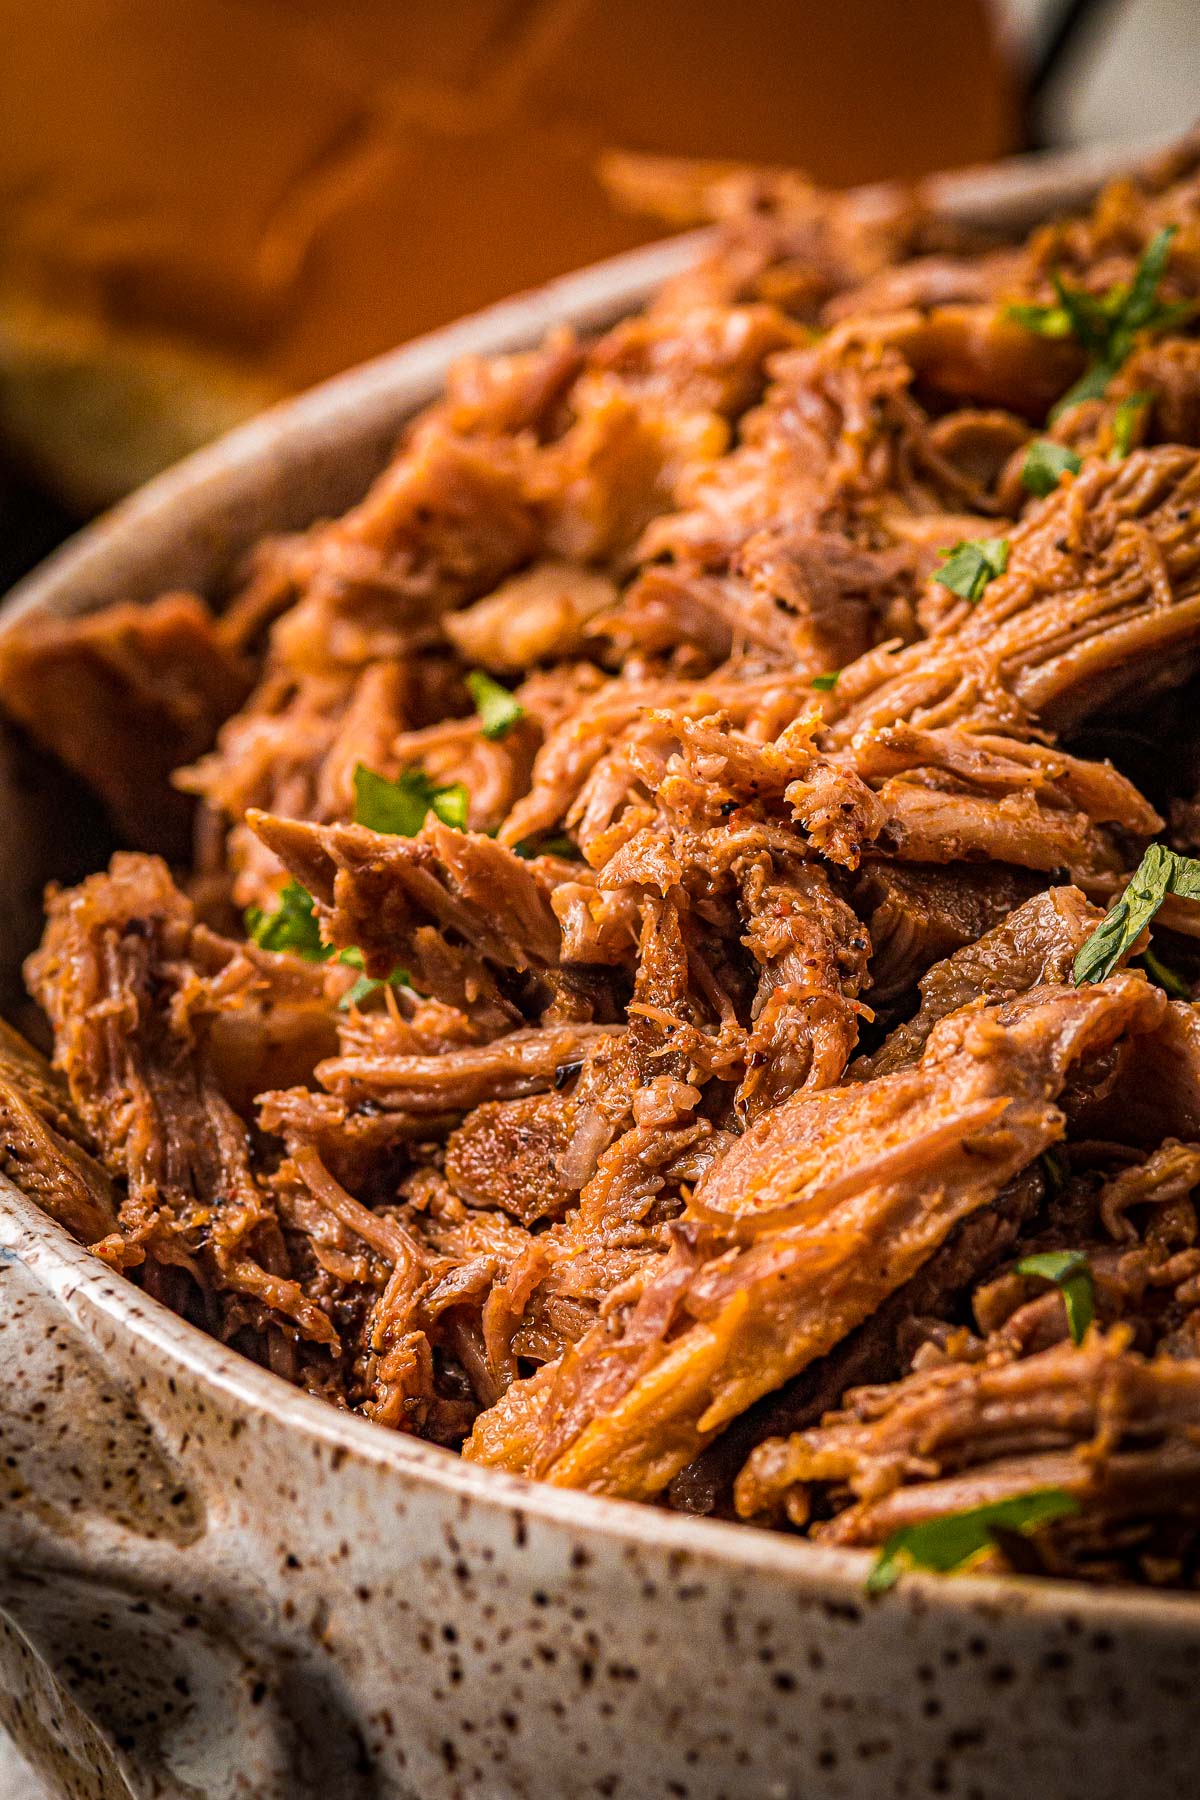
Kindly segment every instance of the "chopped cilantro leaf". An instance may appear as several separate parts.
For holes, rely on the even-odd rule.
[[[1068,447],[1046,439],[1037,439],[1029,446],[1021,470],[1021,480],[1024,487],[1036,496],[1043,497],[1054,491],[1064,473],[1077,474],[1082,465],[1082,457]]]
[[[997,1530],[1028,1534],[1044,1523],[1078,1512],[1078,1502],[1063,1489],[1040,1490],[923,1522],[894,1533],[884,1544],[867,1582],[867,1590],[875,1594],[893,1586],[904,1564],[944,1573],[955,1570],[995,1543]]]
[[[1065,1187],[1069,1172],[1067,1163],[1061,1151],[1051,1148],[1044,1152],[1040,1159],[1044,1171],[1049,1192],[1055,1195],[1062,1192]]]
[[[1085,1254],[1075,1251],[1038,1253],[1025,1257],[1014,1266],[1018,1274],[1041,1278],[1054,1283],[1062,1292],[1071,1339],[1077,1345],[1081,1343],[1094,1315],[1094,1286],[1090,1266]]]
[[[560,833],[520,840],[514,847],[515,853],[523,859],[530,860],[542,856],[555,856],[570,860],[579,860],[579,851],[571,838],[564,833]]]
[[[1158,298],[1158,288],[1166,268],[1172,242],[1179,229],[1175,224],[1158,230],[1139,260],[1126,294],[1119,283],[1106,299],[1105,303],[1119,330],[1130,338],[1139,330],[1162,327],[1188,315],[1191,310],[1190,303],[1163,304]],[[1120,299],[1114,301],[1113,294],[1121,294]]]
[[[359,976],[338,1002],[338,1011],[347,1011],[360,1005],[362,1001],[380,989],[385,984],[364,974]]]
[[[338,1010],[344,1011],[361,1004],[364,999],[388,986],[411,986],[410,976],[404,969],[397,965],[384,980],[370,977],[364,973],[360,973],[357,979],[338,1002]],[[361,950],[352,946],[340,953],[339,962],[364,971],[364,960]]]
[[[430,806],[437,818],[443,823],[456,829],[464,829],[467,824],[469,805],[469,794],[466,786],[462,781],[435,788]]]
[[[1173,998],[1190,1001],[1192,996],[1189,984],[1173,969],[1154,953],[1152,948],[1148,946],[1141,956],[1140,960],[1150,980]]]
[[[1169,894],[1200,901],[1200,860],[1180,855],[1159,843],[1150,845],[1124,891],[1080,949],[1073,963],[1075,985],[1106,979],[1155,916]]]
[[[833,691],[836,687],[841,670],[836,670],[817,674],[810,679],[810,686],[817,691],[826,692]]]
[[[335,956],[339,963],[364,971],[362,950],[352,946],[339,952],[321,939],[313,896],[293,879],[280,892],[278,909],[270,913],[254,906],[247,909],[244,918],[247,935],[261,948],[274,952],[287,951],[311,961],[325,963]],[[339,1009],[344,1010],[386,985],[409,985],[407,973],[397,967],[387,978],[386,983],[369,977],[363,972],[339,1002]]]
[[[310,961],[325,962],[334,954],[333,948],[322,940],[312,895],[298,882],[292,880],[280,892],[278,909],[269,913],[257,907],[247,908],[243,918],[247,934],[260,948],[274,952],[289,952]]]
[[[1126,397],[1116,407],[1112,422],[1112,447],[1110,454],[1110,461],[1120,461],[1129,455],[1133,447],[1133,437],[1141,415],[1154,399],[1153,392],[1139,392]]]
[[[1092,364],[1072,387],[1051,409],[1047,420],[1052,424],[1069,409],[1088,400],[1103,398],[1109,383],[1119,366],[1105,361],[1099,361]]]
[[[1017,303],[1009,305],[1006,309],[1008,317],[1035,335],[1058,339],[1066,338],[1072,335],[1073,327],[1071,315],[1061,304]]]
[[[466,683],[480,720],[483,737],[491,740],[501,740],[525,715],[525,711],[512,693],[482,670],[475,670],[466,675]]]
[[[1051,410],[1050,421],[1081,401],[1103,396],[1110,380],[1127,359],[1139,334],[1162,331],[1190,316],[1194,310],[1192,302],[1162,303],[1157,296],[1177,227],[1168,226],[1156,233],[1141,256],[1129,283],[1116,283],[1101,297],[1067,284],[1057,271],[1052,277],[1057,302],[1049,305],[1018,305],[1008,308],[1010,317],[1039,335],[1055,338],[1073,336],[1090,358],[1084,374]]]
[[[465,784],[458,782],[439,787],[419,768],[406,769],[394,782],[359,763],[354,770],[354,821],[381,833],[410,837],[419,833],[430,810],[446,825],[462,829],[466,824],[469,798]]]
[[[1004,538],[961,540],[943,554],[944,561],[933,577],[935,581],[973,603],[981,597],[990,581],[1006,570],[1009,554],[1009,541]]]

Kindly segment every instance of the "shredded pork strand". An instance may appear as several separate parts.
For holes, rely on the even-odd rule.
[[[1177,892],[1099,980],[1075,984],[1076,959],[1152,841],[1200,852],[1200,147],[1191,144],[1019,242],[956,233],[907,190],[828,196],[786,172],[622,168],[630,191],[718,227],[700,262],[598,339],[559,329],[530,351],[462,364],[347,515],[257,545],[228,595],[174,593],[65,620],[18,619],[0,638],[0,699],[19,726],[96,790],[126,848],[76,888],[48,894],[45,934],[25,973],[53,1031],[53,1062],[0,1032],[0,1167],[95,1253],[189,1319],[328,1401],[510,1472],[866,1546],[954,1512],[1054,1487],[1075,1507],[1034,1538],[1001,1535],[989,1555],[998,1567],[1195,1587],[1200,1573],[1200,913]],[[1060,282],[1115,302],[1165,230],[1164,272],[1121,365],[1060,406],[1089,361],[1070,331],[1036,329]],[[1084,1331],[1043,1268],[1084,1265],[1092,1318]],[[1067,469],[1030,482],[1045,441]]]

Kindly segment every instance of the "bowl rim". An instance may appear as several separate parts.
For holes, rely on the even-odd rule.
[[[583,330],[601,329],[647,299],[659,285],[691,264],[712,233],[703,228],[636,248],[507,298],[358,365],[263,411],[171,466],[74,534],[0,597],[0,632],[34,609],[65,615],[86,611],[112,598],[113,562],[153,565],[152,576],[122,587],[134,599],[151,597],[169,583],[154,556],[165,524],[194,528],[204,525],[212,499],[243,499],[255,472],[273,458],[278,489],[306,456],[319,456],[331,433],[393,429],[443,391],[447,369],[464,356],[489,356],[528,346],[564,320]],[[1126,146],[1103,145],[1014,156],[992,163],[938,173],[913,184],[914,191],[932,210],[959,224],[1021,228],[1071,205],[1085,203],[1110,176],[1136,171],[1150,152]],[[867,201],[886,192],[887,183],[854,190]]]
[[[893,1589],[874,1596],[864,1586],[876,1552],[823,1544],[757,1525],[709,1518],[551,1484],[467,1461],[454,1451],[404,1433],[389,1431],[300,1389],[193,1325],[96,1258],[0,1173],[0,1262],[19,1260],[70,1316],[84,1299],[88,1314],[132,1339],[141,1354],[150,1353],[234,1410],[256,1414],[375,1473],[391,1473],[477,1507],[628,1546],[728,1572],[775,1578],[795,1592],[853,1602],[862,1609],[900,1604],[923,1613],[938,1609],[975,1621],[1002,1613],[1050,1623],[1069,1617],[1085,1628],[1126,1623],[1178,1635],[1181,1625],[1200,1631],[1200,1608],[1195,1597],[1180,1592],[1104,1587],[1068,1579],[964,1572],[948,1576],[908,1570]]]
[[[870,1597],[863,1588],[874,1552],[823,1545],[775,1531],[567,1489],[466,1461],[454,1452],[335,1409],[207,1335],[96,1259],[8,1178],[0,1174],[0,1260],[18,1257],[69,1313],[81,1295],[97,1315],[236,1407],[262,1414],[375,1470],[388,1470],[476,1505],[730,1571],[776,1578],[791,1587],[869,1606],[902,1604],[975,1617],[1001,1612],[1060,1622],[1066,1614],[1098,1626],[1126,1622],[1177,1634],[1184,1623],[1200,1630],[1200,1611],[1193,1596],[1021,1576],[907,1574],[891,1593]],[[120,597],[147,597],[169,585],[162,573],[181,530],[202,530],[219,508],[255,492],[269,461],[277,488],[307,458],[333,457],[338,441],[396,428],[442,390],[448,367],[462,356],[500,354],[529,345],[564,320],[583,330],[600,329],[644,301],[663,281],[690,264],[709,234],[701,231],[645,246],[545,284],[415,340],[267,410],[169,469],[73,537],[12,589],[3,606],[0,631],[34,610],[69,615]],[[1105,177],[1137,160],[1126,150],[1103,149],[1020,158],[929,178],[923,187],[937,209],[959,219],[1023,221],[1088,197]]]

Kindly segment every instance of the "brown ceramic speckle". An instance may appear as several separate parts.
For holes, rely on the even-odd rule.
[[[1195,1791],[1192,1700],[1200,1657],[1200,1605],[1186,1598],[1094,1592],[1022,1581],[909,1579],[874,1600],[861,1591],[868,1559],[792,1539],[525,1484],[324,1407],[194,1331],[95,1262],[5,1182],[0,1185],[0,1719],[65,1796],[102,1800],[541,1800],[608,1795],[624,1800],[888,1800],[942,1793],[958,1800],[1127,1800]],[[519,347],[562,318],[592,327],[627,311],[690,252],[676,243],[635,254],[455,327],[267,416],[153,485],[27,582],[16,606],[64,612],[189,581],[215,593],[250,540],[347,504],[382,460],[402,419],[436,392],[454,355]],[[54,847],[0,767],[0,817],[28,855],[0,864],[1,961],[11,968],[34,926],[29,906]],[[1072,192],[1060,169],[1045,175],[982,174],[943,189],[948,206],[980,216],[1047,206]]]

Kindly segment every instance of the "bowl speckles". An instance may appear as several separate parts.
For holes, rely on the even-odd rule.
[[[581,1796],[878,1800],[936,1793],[977,1800],[1028,1792],[1053,1800],[1189,1794],[1194,1780],[1192,1696],[1200,1671],[1200,1602],[1010,1580],[910,1578],[875,1600],[862,1593],[867,1558],[790,1539],[522,1483],[324,1407],[207,1339],[109,1272],[0,1178],[0,1718],[63,1794],[86,1800],[308,1800]],[[250,540],[348,504],[380,464],[402,419],[435,394],[454,356],[519,347],[564,317],[587,330],[626,312],[690,253],[678,242],[629,256],[454,327],[266,416],[152,485],[27,581],[13,605],[70,612],[187,581],[214,592]],[[32,795],[0,767],[0,809],[8,841],[25,849],[0,867],[3,958],[10,967],[28,939],[50,838]],[[943,186],[947,207],[980,216],[1044,209],[1093,183],[1096,170],[987,171]]]

